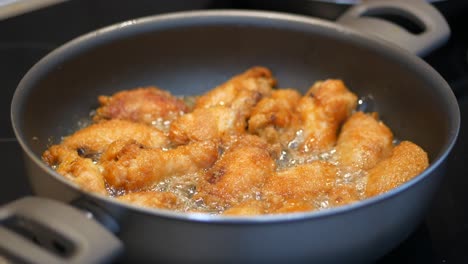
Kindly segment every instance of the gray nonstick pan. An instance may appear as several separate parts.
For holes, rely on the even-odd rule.
[[[12,260],[31,263],[82,263],[119,261],[172,263],[176,262],[235,263],[253,262],[358,263],[374,261],[392,249],[408,236],[420,222],[444,174],[445,161],[457,137],[460,121],[458,104],[450,88],[439,74],[418,57],[440,46],[450,34],[447,24],[437,11],[424,1],[369,1],[351,8],[335,23],[312,18],[271,12],[227,10],[196,11],[161,15],[128,21],[95,31],[71,41],[40,60],[24,77],[18,86],[12,102],[12,121],[15,133],[24,151],[28,176],[37,197],[27,197],[0,208],[0,253]],[[411,140],[424,148],[429,154],[430,166],[414,179],[382,195],[350,205],[326,210],[293,214],[237,217],[181,213],[159,209],[150,209],[121,203],[116,200],[83,191],[42,162],[41,155],[50,144],[59,142],[61,137],[71,133],[96,105],[97,96],[139,86],[154,85],[167,89],[176,95],[199,94],[254,65],[269,67],[280,82],[278,86],[289,86],[305,91],[314,81],[329,78],[341,78],[358,96],[372,96],[375,109],[398,138]],[[404,16],[422,27],[423,33],[413,34],[398,26],[368,15],[384,12]]]

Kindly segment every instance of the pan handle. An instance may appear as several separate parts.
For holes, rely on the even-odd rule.
[[[103,263],[110,262],[122,252],[124,246],[115,236],[99,223],[93,219],[91,213],[86,213],[70,206],[50,199],[35,197],[26,197],[8,204],[0,208],[0,254],[15,263]]]
[[[346,11],[342,16],[338,18],[337,22],[362,32],[377,36],[393,43],[407,50],[416,55],[423,56],[445,43],[450,34],[450,29],[446,20],[439,11],[424,0],[375,0],[371,1],[364,1]],[[412,33],[395,23],[390,22],[384,19],[386,15],[394,16],[403,18],[421,27],[422,33]]]

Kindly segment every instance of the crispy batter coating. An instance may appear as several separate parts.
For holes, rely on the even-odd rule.
[[[313,211],[321,208],[316,204],[320,203],[320,197],[327,197],[325,207],[335,207],[353,203],[360,200],[356,187],[349,185],[336,185],[330,188],[319,188],[315,195],[314,195],[309,199],[295,198],[291,198],[286,195],[278,195],[278,193],[270,193],[267,189],[264,199],[258,200],[249,200],[229,208],[222,213],[226,215],[250,215],[273,214],[278,214]],[[294,185],[293,190],[296,189]]]
[[[270,94],[272,87],[276,84],[276,80],[274,79],[270,70],[263,67],[253,67],[239,75],[235,76],[219,86],[211,90],[202,96],[198,98],[196,103],[195,108],[208,108],[220,105],[238,109],[242,115],[247,115],[250,113],[251,107],[257,103],[262,97]]]
[[[336,167],[330,163],[323,161],[315,161],[311,163],[299,165],[279,171],[268,179],[263,189],[263,193],[267,196],[271,195],[276,196],[280,196],[287,200],[291,199],[298,200],[304,200],[311,201],[318,197],[317,196],[329,191],[333,187],[336,177],[338,171]]]
[[[394,148],[390,156],[379,163],[373,168],[369,170],[368,179],[365,195],[369,197],[384,193],[408,181],[419,174],[427,168],[429,164],[427,153],[421,148],[412,142],[404,141]]]
[[[297,91],[293,89],[279,89],[273,91],[269,97],[265,97],[253,108],[252,113],[248,121],[248,131],[253,134],[256,134],[266,139],[270,143],[281,143],[282,141],[286,141],[292,136],[286,133],[293,131],[286,128],[295,127],[298,125],[298,116],[295,109],[302,95]]]
[[[184,101],[172,95],[168,92],[155,87],[143,87],[130,90],[126,90],[118,92],[111,96],[99,96],[98,100],[101,105],[96,111],[96,115],[94,117],[94,121],[98,121],[112,119],[122,119],[150,124],[159,118],[163,120],[172,120],[179,116],[180,114],[188,111],[188,107],[185,105]]]
[[[275,163],[268,150],[268,146],[261,138],[251,135],[240,136],[238,140],[233,142],[210,169],[205,173],[204,182],[199,186],[198,193],[196,198],[202,198],[206,204],[214,207],[219,206],[231,206],[254,197],[258,193],[268,177],[274,173],[275,167]]]
[[[105,182],[98,165],[94,164],[92,159],[79,156],[77,151],[68,147],[60,145],[54,145],[44,152],[42,158],[49,166],[56,166],[56,171],[78,185],[85,190],[105,195],[108,195],[105,186]]]
[[[248,200],[248,201],[238,204],[223,211],[224,216],[225,215],[258,215],[265,214],[266,212],[266,205],[264,201],[254,200]]]
[[[336,207],[345,205],[353,203],[358,201],[361,199],[359,194],[355,186],[350,184],[346,184],[344,185],[336,185],[331,189],[327,192],[329,207]]]
[[[376,114],[366,114],[362,112],[356,112],[345,122],[339,135],[336,147],[336,155],[340,166],[351,166],[357,169],[367,170],[373,167],[382,159],[386,157],[390,154],[393,147],[393,135],[390,129],[384,124],[378,120]]]
[[[321,82],[316,82],[309,90],[304,97],[302,97],[297,108],[302,125],[299,129],[303,130],[304,143],[299,148],[306,152],[323,152],[328,150],[333,147],[336,141],[339,126],[349,117],[356,106],[357,102],[357,96],[348,90],[342,81],[338,80],[328,80]]]
[[[116,197],[119,200],[128,203],[145,207],[155,208],[170,209],[177,209],[180,202],[177,197],[173,193],[167,192],[162,192],[146,191],[144,192],[139,192],[131,193]]]
[[[76,132],[72,135],[64,139],[61,145],[66,146],[72,149],[80,150],[85,155],[92,155],[98,153],[102,153],[107,148],[109,144],[117,140],[125,140],[132,139],[145,146],[152,147],[163,147],[169,144],[168,138],[160,130],[142,123],[136,123],[124,120],[112,119],[114,120],[105,121],[91,125]]]
[[[136,191],[144,190],[152,187],[162,180],[168,177],[174,177],[196,172],[203,169],[209,168],[218,158],[218,148],[217,144],[211,141],[195,142],[172,149],[167,150],[161,149],[145,148],[135,141],[117,141],[111,144],[106,152],[103,153],[100,161],[104,169],[103,174],[108,184],[117,190]]]
[[[275,82],[269,70],[261,67],[254,67],[239,75],[234,77],[223,84],[213,89],[197,99],[193,112],[189,113],[174,121],[171,125],[169,133],[170,139],[177,144],[185,144],[194,140],[221,140],[224,135],[244,133],[247,125],[247,118],[249,117],[253,107],[265,96],[269,95]],[[199,125],[203,123],[203,127]]]
[[[236,205],[227,209],[222,213],[225,215],[237,216],[244,215],[251,215],[274,214],[279,214],[299,212],[312,211],[316,209],[316,208],[311,201],[298,200],[292,199],[286,200],[279,197],[275,197],[276,199],[271,198],[267,200],[250,200]]]
[[[281,206],[275,205],[278,207],[273,210],[270,210],[271,213],[280,214],[290,213],[303,212],[312,211],[317,209],[311,201],[298,200],[294,199],[290,199],[282,202]]]
[[[171,124],[169,137],[177,144],[186,144],[192,141],[217,140],[221,141],[230,135],[234,135],[244,133],[246,125],[245,118],[241,116],[234,110],[224,106],[216,106],[209,108],[202,108],[196,109],[192,112],[182,116]]]
[[[263,195],[268,205],[267,210],[270,213],[283,213],[302,212],[339,206],[349,204],[360,200],[359,194],[354,185],[346,184],[336,184],[336,179],[338,171],[337,167],[330,163],[323,161],[315,161],[308,164],[304,164],[280,171],[274,176],[269,178],[263,189]]]

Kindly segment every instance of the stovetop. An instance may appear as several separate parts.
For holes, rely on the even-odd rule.
[[[2,170],[0,188],[0,205],[31,193],[25,174],[21,149],[14,136],[10,123],[10,104],[16,85],[29,68],[44,55],[65,42],[79,35],[112,23],[146,15],[186,9],[244,7],[235,5],[233,1],[194,1],[192,6],[183,1],[165,1],[163,6],[160,1],[148,0],[135,2],[119,0],[114,1],[111,8],[104,0],[71,1],[41,10],[0,21],[0,166]],[[468,24],[467,5],[447,5],[438,6],[448,20],[452,30],[452,35],[448,43],[424,59],[444,77],[453,89],[458,99],[462,120],[462,125],[457,143],[447,161],[447,172],[426,218],[407,239],[391,252],[379,260],[378,263],[468,263],[468,196],[465,192],[468,188],[468,168],[465,161],[468,156],[468,126],[464,121],[468,114],[468,32],[463,27]]]

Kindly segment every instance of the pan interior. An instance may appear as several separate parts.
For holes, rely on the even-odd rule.
[[[372,96],[380,118],[392,128],[397,138],[412,140],[427,150],[432,161],[442,154],[455,128],[445,82],[433,71],[418,59],[408,54],[335,27],[318,23],[287,22],[273,19],[264,24],[261,18],[246,17],[233,22],[201,19],[174,24],[151,22],[133,25],[125,29],[116,29],[77,40],[47,57],[28,74],[20,85],[13,108],[13,115],[17,134],[38,157],[50,144],[59,142],[62,136],[69,134],[88,118],[91,110],[97,106],[97,96],[140,86],[155,85],[178,95],[200,94],[252,66],[259,65],[269,67],[277,78],[281,88],[291,87],[304,91],[317,80],[336,78],[343,79],[350,89],[360,96]]]

